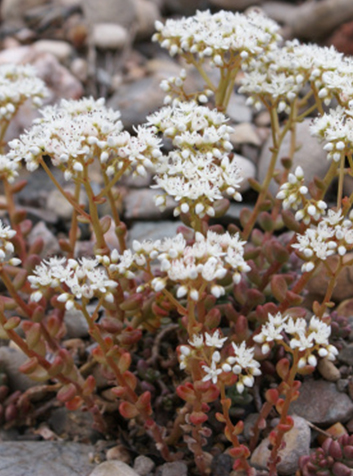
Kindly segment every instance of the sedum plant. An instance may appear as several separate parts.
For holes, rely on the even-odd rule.
[[[206,446],[219,431],[224,434],[225,447],[234,460],[233,468],[251,476],[257,473],[250,460],[272,411],[279,415],[277,426],[270,432],[271,454],[267,464],[270,476],[276,476],[284,436],[294,425],[289,413],[290,405],[299,395],[302,376],[314,372],[319,358],[335,360],[338,350],[330,341],[332,319],[337,326],[332,295],[339,273],[353,262],[349,254],[353,247],[353,196],[343,197],[343,178],[351,173],[352,61],[331,48],[281,41],[276,23],[254,10],[247,14],[198,12],[194,17],[157,24],[154,38],[174,56],[178,55],[198,70],[206,84],[203,91],[185,92],[186,70],[161,84],[167,94],[164,108],[151,114],[133,135],[123,129],[119,112],[106,107],[104,99],[87,98],[44,107],[31,128],[1,150],[0,171],[7,199],[7,220],[0,227],[0,276],[8,292],[0,298],[0,337],[13,341],[29,358],[20,370],[39,382],[55,387],[58,399],[70,409],[90,410],[98,430],[107,434],[106,404],[87,365],[79,366],[72,351],[64,346],[64,314],[74,309],[86,319],[92,341],[90,358],[96,362],[106,380],[114,411],[151,436],[165,461],[173,461],[192,454],[198,475],[210,474],[212,457]],[[256,109],[266,108],[270,115],[273,144],[271,160],[264,183],[250,182],[259,195],[252,210],[243,209],[239,223],[225,227],[209,224],[226,213],[230,200],[242,201],[239,187],[243,177],[232,148],[226,111],[237,77],[242,76],[240,91]],[[44,243],[39,239],[29,247],[27,239],[31,224],[17,207],[14,195],[26,185],[15,180],[22,165],[32,172],[41,167],[73,208],[68,237],[60,239],[61,255],[39,258]],[[127,229],[117,210],[118,191],[115,186],[125,174],[144,175],[150,170],[155,174],[153,187],[160,190],[155,203],[163,210],[168,195],[176,200],[174,213],[183,223],[176,237],[126,244]],[[37,105],[46,90],[29,68],[7,66],[0,70],[0,124],[3,140],[9,121],[28,97]],[[310,115],[314,116],[311,133],[324,143],[330,165],[327,175],[306,184],[304,170],[291,167],[296,145],[296,125]],[[248,442],[242,434],[244,422],[233,410],[251,400],[254,387],[260,388],[259,415]],[[308,308],[301,306],[307,283],[318,271],[328,275],[328,286],[324,298]],[[158,347],[170,331],[177,337],[168,348],[170,377],[159,379]],[[89,226],[94,244],[91,256],[77,256],[80,222]],[[337,201],[333,206],[325,202],[326,190],[337,176]],[[290,149],[279,170],[279,149],[287,134],[291,134]],[[91,184],[90,171],[98,166],[104,183],[98,192]],[[271,387],[258,377],[272,367],[274,383]],[[76,188],[72,194],[64,190],[58,172]],[[157,413],[160,407],[169,412],[170,422],[166,425]],[[109,248],[108,232],[115,233],[119,247]],[[279,186],[275,196],[269,192],[269,184],[275,176]],[[279,231],[291,231],[288,241],[282,240]],[[102,203],[110,206],[110,212],[102,216]],[[168,153],[164,147],[168,140],[172,145]]]

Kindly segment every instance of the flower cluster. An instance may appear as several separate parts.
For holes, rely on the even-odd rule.
[[[345,155],[345,151],[350,148],[353,143],[353,121],[352,117],[353,113],[353,109],[344,108],[339,106],[334,110],[331,109],[329,113],[326,113],[315,119],[311,127],[311,133],[320,140],[326,141],[324,148],[328,153],[327,158],[336,162],[340,161],[341,157]],[[352,97],[352,107],[353,105],[353,95]]]
[[[203,106],[199,106],[194,102],[175,103],[171,106],[166,107],[148,117],[148,124],[163,133],[165,137],[172,139],[175,149],[169,153],[165,160],[160,160],[156,167],[157,174],[155,187],[164,189],[167,194],[175,198],[180,204],[175,210],[175,214],[188,213],[190,209],[197,215],[201,217],[206,214],[210,216],[214,215],[213,201],[223,198],[223,193],[227,193],[236,200],[241,200],[241,195],[237,190],[242,180],[241,173],[235,159],[231,160],[228,153],[232,150],[232,145],[229,140],[229,134],[232,129],[228,126],[226,117],[221,113]],[[165,196],[157,195],[156,204],[161,207],[165,207]]]
[[[20,259],[13,257],[15,250],[14,246],[11,240],[16,235],[16,231],[7,226],[0,220],[0,263],[5,264],[9,264],[13,266],[17,266],[21,263]]]
[[[162,155],[160,151],[160,141],[150,128],[142,127],[137,129],[136,137],[132,137],[128,132],[122,132],[122,124],[120,120],[120,113],[106,107],[104,99],[85,98],[79,101],[72,101],[62,100],[59,106],[48,106],[41,111],[42,118],[38,119],[30,130],[9,144],[11,149],[8,156],[11,160],[19,161],[25,159],[28,170],[33,171],[38,167],[40,159],[46,155],[50,156],[53,165],[61,169],[66,180],[80,177],[85,167],[98,157],[103,170],[110,176],[120,171],[127,172],[134,168],[138,174],[145,175],[148,167]]]
[[[54,257],[44,261],[34,269],[34,274],[28,277],[31,286],[34,291],[31,296],[32,301],[38,302],[43,296],[46,290],[51,288],[60,293],[58,297],[58,302],[64,302],[66,310],[73,309],[76,300],[84,299],[89,300],[95,297],[108,302],[113,301],[113,296],[112,292],[117,286],[117,282],[109,278],[104,268],[98,267],[99,263],[98,259],[92,258],[82,258],[78,260]]]
[[[183,370],[187,368],[189,359],[193,358],[206,363],[202,363],[201,367],[205,374],[202,380],[206,382],[210,380],[216,385],[219,375],[233,372],[237,377],[236,387],[239,393],[243,393],[245,387],[253,387],[255,377],[261,374],[260,365],[254,358],[254,348],[248,348],[244,342],[240,345],[232,343],[231,350],[232,355],[228,356],[223,362],[220,351],[223,347],[227,337],[220,337],[220,333],[218,329],[212,334],[207,333],[203,334],[196,334],[189,342],[190,345],[182,345],[179,349],[179,354],[180,368]]]
[[[246,15],[244,14],[221,11],[213,15],[208,11],[198,11],[194,16],[178,20],[168,19],[164,26],[161,22],[156,22],[157,33],[153,36],[153,40],[158,42],[173,56],[177,54],[197,56],[198,64],[206,59],[210,59],[215,66],[222,67],[238,55],[245,60],[250,57],[256,56],[265,49],[269,48],[280,38],[278,34],[279,26],[273,21],[267,18],[259,11],[253,10]]]
[[[29,65],[4,64],[0,66],[0,120],[10,121],[16,113],[18,109],[26,100],[30,99],[34,105],[38,107],[42,105],[42,101],[48,94],[45,84],[36,74],[35,69]]]
[[[167,105],[171,104],[173,101],[180,102],[181,99],[186,100],[193,100],[197,101],[202,104],[209,102],[209,98],[213,95],[213,91],[209,89],[205,89],[204,91],[190,94],[187,94],[184,89],[184,83],[186,79],[187,75],[186,70],[182,69],[178,76],[168,78],[163,80],[160,84],[160,88],[167,94],[164,99],[164,104]]]
[[[291,317],[282,315],[280,312],[274,316],[269,314],[267,323],[262,326],[260,333],[253,336],[254,341],[262,345],[261,349],[263,354],[267,354],[270,350],[270,344],[275,342],[280,343],[288,349],[293,351],[298,350],[301,354],[299,362],[299,369],[307,365],[316,366],[318,360],[314,354],[315,351],[321,357],[326,357],[330,360],[334,360],[338,352],[335,346],[329,344],[329,337],[331,333],[331,327],[322,321],[317,316],[312,316],[309,323],[303,318],[298,318],[295,320]],[[285,333],[289,340],[289,348],[284,337]]]
[[[307,260],[302,267],[302,272],[309,272],[315,268],[315,259],[325,260],[330,256],[337,253],[342,256],[353,247],[353,232],[352,219],[346,219],[342,216],[341,211],[336,212],[332,210],[328,210],[327,214],[320,222],[317,226],[313,226],[305,231],[304,235],[297,234],[297,243],[293,244],[292,247],[302,253],[302,257]]]

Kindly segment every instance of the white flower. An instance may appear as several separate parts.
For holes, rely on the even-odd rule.
[[[206,374],[201,380],[205,382],[211,380],[213,384],[216,384],[218,379],[218,374],[219,376],[222,372],[222,368],[217,368],[216,363],[213,359],[210,367],[203,365],[202,367]]]
[[[268,343],[275,341],[282,341],[283,337],[282,333],[285,327],[285,323],[289,316],[284,316],[279,312],[274,316],[268,313],[268,322],[261,327],[261,332],[253,337],[253,340],[258,343],[262,344],[262,353],[267,353],[270,349]]]
[[[220,335],[220,331],[217,329],[212,335],[207,333],[206,331],[205,336],[205,342],[207,346],[212,347],[222,348],[224,344],[224,343],[227,339],[227,337],[221,338]]]

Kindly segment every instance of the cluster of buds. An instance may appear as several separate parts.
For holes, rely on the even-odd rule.
[[[297,234],[297,242],[291,246],[298,251],[301,257],[306,261],[302,266],[302,272],[311,272],[315,267],[315,259],[325,260],[330,256],[337,253],[341,256],[345,255],[347,251],[352,249],[353,245],[353,231],[352,222],[353,216],[352,212],[347,220],[340,211],[336,212],[330,209],[325,217],[320,222],[317,226],[313,226],[305,231],[304,235]]]
[[[156,166],[157,175],[155,188],[161,188],[169,195],[175,198],[179,204],[175,209],[174,214],[193,212],[200,217],[216,215],[213,206],[214,201],[222,199],[224,192],[239,202],[242,198],[238,190],[242,181],[241,172],[237,164],[236,158],[230,159],[228,154],[232,149],[229,135],[232,130],[227,124],[227,118],[221,113],[203,106],[198,106],[195,101],[184,103],[177,102],[171,106],[165,107],[147,118],[148,124],[171,139],[176,149],[170,152],[165,160],[159,162]],[[165,206],[166,195],[156,195],[156,204],[161,207]]]
[[[179,76],[171,77],[163,80],[160,84],[160,88],[167,94],[164,99],[164,104],[167,105],[171,104],[173,102],[179,102],[183,100],[194,100],[202,104],[206,104],[209,100],[209,98],[213,95],[213,91],[209,89],[206,89],[202,92],[198,92],[190,94],[186,93],[184,89],[184,84],[187,77],[186,69],[182,69],[179,74]]]
[[[351,476],[353,465],[353,436],[344,435],[335,440],[328,438],[326,439],[320,448],[319,448],[309,456],[302,456],[299,460],[299,465],[302,476]]]
[[[267,354],[271,349],[270,344],[276,342],[282,344],[287,351],[292,352],[298,348],[300,358],[298,368],[302,368],[308,365],[315,367],[317,364],[317,357],[313,354],[317,352],[320,357],[326,357],[330,360],[335,360],[338,353],[337,348],[329,343],[329,339],[331,332],[331,327],[313,315],[309,323],[303,318],[294,319],[288,316],[284,316],[279,312],[274,316],[269,313],[267,322],[262,326],[260,333],[253,336],[253,340],[261,345],[262,354]],[[284,334],[288,335],[286,340]],[[287,338],[289,344],[287,346]]]
[[[13,266],[17,266],[21,264],[21,260],[13,256],[15,251],[14,245],[11,240],[13,239],[16,234],[16,231],[7,226],[0,220],[0,263],[4,264],[8,264]]]

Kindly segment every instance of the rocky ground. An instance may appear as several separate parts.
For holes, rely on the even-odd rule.
[[[332,43],[346,53],[352,53],[353,22],[342,25],[342,18],[332,18],[326,30],[310,28],[302,32],[298,25],[300,15],[310,18],[306,4],[331,5],[329,0],[314,2],[275,2],[243,0],[77,0],[1,0],[0,46],[0,64],[11,62],[33,64],[50,89],[49,104],[62,98],[73,99],[89,94],[106,97],[109,106],[120,110],[127,129],[144,122],[147,115],[162,106],[164,94],[159,88],[160,80],[178,73],[184,65],[172,59],[158,46],[150,41],[155,21],[169,16],[190,15],[198,9],[246,8],[256,3],[283,24],[283,33],[288,37],[301,35],[303,39]],[[32,420],[16,426],[9,424],[0,430],[0,476],[73,476],[136,476],[141,475],[186,476],[189,471],[185,462],[161,464],[158,458],[144,456],[139,449],[126,444],[122,430],[118,440],[105,440],[91,429],[91,415],[78,412],[68,412],[53,398],[46,396],[45,403],[38,405],[34,427]],[[339,431],[353,432],[353,333],[343,342],[337,365],[323,359],[319,367],[320,379],[306,379],[299,400],[291,407],[295,417],[295,427],[289,433],[279,469],[281,475],[295,474],[299,455],[308,454],[311,440],[334,424]],[[23,173],[23,177],[29,180],[28,186],[19,194],[19,204],[35,224],[29,238],[43,237],[45,242],[44,255],[59,253],[58,236],[68,231],[72,209],[47,179],[42,170],[33,174]],[[269,116],[266,112],[254,113],[245,103],[245,97],[235,94],[227,111],[234,130],[232,140],[245,178],[264,178],[270,158]],[[172,217],[173,202],[168,203],[162,216],[154,204],[153,195],[157,192],[149,188],[153,177],[126,180],[119,185],[121,214],[129,229],[129,240],[173,236],[180,223]],[[298,149],[294,157],[294,165],[302,165],[307,179],[324,175],[329,165],[322,147],[309,134],[308,119],[299,125],[297,136]],[[41,390],[17,370],[25,358],[16,349],[4,344],[0,349],[0,375],[4,376],[12,392],[33,390],[33,400],[41,401]],[[66,316],[67,334],[64,341],[79,354],[84,353],[89,336],[87,326],[78,313],[71,312]],[[350,318],[353,294],[351,267],[341,277],[333,298],[341,304],[341,314]],[[215,450],[212,468],[212,476],[231,476],[231,457]],[[13,138],[36,117],[36,112],[24,106],[8,133],[7,139]],[[265,439],[253,454],[252,463],[265,469],[268,451]],[[311,281],[307,301],[313,300],[324,291],[323,279],[319,276]],[[78,253],[89,255],[93,245],[83,227]],[[223,223],[238,222],[241,206],[233,202]],[[245,179],[242,191],[247,206],[252,207],[254,196]],[[202,84],[197,75],[192,73],[187,87],[196,91]],[[349,2],[341,2],[345,12],[344,20],[353,20],[353,10]],[[346,194],[353,193],[353,180],[345,182]],[[250,412],[246,419],[246,432],[254,420],[254,414]],[[101,184],[98,174],[91,178],[98,190]],[[111,233],[109,245],[115,246],[115,235]],[[305,159],[300,152],[306,150]]]

